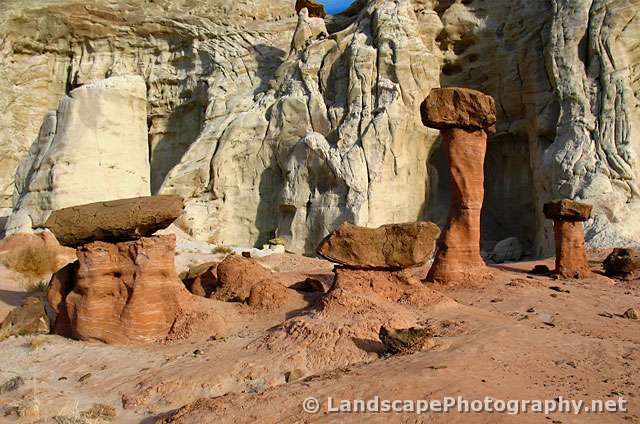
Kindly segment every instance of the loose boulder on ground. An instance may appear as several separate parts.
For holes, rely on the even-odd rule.
[[[248,300],[253,286],[262,281],[272,277],[271,271],[261,265],[252,258],[248,258],[238,255],[229,255],[219,264],[217,269],[218,281],[218,287],[211,297],[218,300],[229,302],[244,302]]]
[[[166,228],[181,215],[184,207],[183,199],[179,196],[150,196],[95,203],[71,207],[54,211],[44,225],[53,232],[62,245],[74,247],[95,241],[121,242],[152,235],[157,231]]]
[[[412,327],[407,329],[395,329],[382,326],[379,332],[380,339],[387,349],[387,352],[393,354],[411,354],[430,347],[434,346],[432,330],[427,328]]]
[[[0,325],[0,340],[12,336],[20,336],[38,334],[48,334],[50,330],[48,317],[46,313],[44,301],[36,297],[28,297],[22,301],[21,305],[13,309],[3,321]]]
[[[640,252],[636,250],[627,248],[616,248],[603,262],[603,267],[607,276],[618,277],[624,279],[631,279],[638,275],[640,268]]]
[[[517,261],[521,259],[524,253],[522,245],[519,240],[515,237],[510,237],[497,243],[494,248],[490,256],[491,260],[492,260],[496,263],[502,263],[508,261]]]
[[[440,233],[439,227],[430,222],[415,222],[417,223],[395,224],[384,225],[378,228],[367,228],[345,223],[325,238],[317,249],[318,254],[331,261],[356,269],[401,269],[425,264],[433,256],[436,241]]]

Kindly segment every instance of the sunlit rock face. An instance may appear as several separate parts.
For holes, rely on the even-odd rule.
[[[421,126],[418,107],[430,90],[439,85],[439,58],[434,35],[425,36],[420,31],[420,21],[411,2],[373,1],[359,11],[342,31],[329,36],[309,30],[307,39],[296,37],[268,90],[251,98],[242,97],[247,109],[237,113],[228,113],[206,123],[202,133],[178,165],[171,170],[162,187],[161,192],[181,195],[187,200],[186,215],[180,224],[197,236],[211,236],[225,242],[254,244],[276,236],[288,239],[287,249],[311,254],[325,235],[346,220],[362,226],[378,226],[386,223],[415,221],[423,216],[428,188],[427,162],[430,149],[438,134]],[[298,26],[309,26],[311,18],[301,9]]]
[[[15,207],[8,219],[6,233],[26,232],[34,228],[43,227],[52,211],[71,206],[93,202],[149,195],[149,154],[146,123],[147,115],[146,86],[141,76],[120,76],[98,81],[75,89],[60,102],[57,112],[47,114],[39,135],[16,174],[15,183]]]
[[[345,220],[365,227],[424,219],[445,224],[451,191],[446,154],[436,131],[422,128],[417,107],[433,87],[458,86],[476,88],[496,99],[498,115],[497,134],[489,136],[485,172],[485,200],[482,216],[482,248],[489,252],[497,241],[514,236],[532,253],[552,253],[553,230],[542,214],[542,205],[549,200],[568,197],[594,204],[594,215],[585,225],[587,246],[625,245],[640,240],[637,151],[640,147],[640,44],[640,0],[464,1],[442,0],[359,0],[342,15],[326,17],[324,24],[296,15],[293,0],[154,1],[128,0],[118,2],[65,0],[45,3],[33,0],[8,0],[0,12],[0,106],[6,111],[0,118],[0,208],[12,209],[16,170],[37,136],[47,111],[55,110],[61,98],[77,87],[111,76],[139,75],[146,85],[150,192],[178,194],[186,199],[186,213],[178,224],[197,238],[231,244],[258,245],[276,236],[289,239],[288,250],[312,253],[321,239]]]
[[[478,0],[467,2],[440,1],[435,7],[445,28],[439,37],[443,54],[442,85],[464,85],[484,91],[496,98],[498,113],[498,133],[489,139],[486,167],[486,196],[483,214],[483,237],[486,244],[514,234],[534,248],[534,253],[552,253],[553,233],[550,222],[545,223],[541,208],[544,203],[557,197],[583,200],[594,205],[594,215],[586,224],[587,243],[591,246],[607,246],[636,243],[640,240],[637,153],[640,146],[640,77],[640,45],[637,40],[640,29],[639,0],[555,0],[548,2],[506,1],[483,2]],[[438,213],[442,208],[433,203],[443,202],[450,184],[441,178],[430,209]],[[435,152],[431,166],[437,170],[446,169],[441,153]]]

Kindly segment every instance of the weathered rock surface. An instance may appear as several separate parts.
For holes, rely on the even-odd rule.
[[[585,248],[584,229],[582,222],[565,220],[556,220],[554,224],[556,251],[556,266],[555,273],[562,277],[569,278],[584,278],[590,275],[591,271],[589,266]]]
[[[54,330],[59,334],[85,341],[99,341],[112,344],[143,344],[165,339],[177,331],[178,322],[195,313],[201,321],[208,321],[207,331],[220,332],[224,326],[224,317],[213,309],[200,309],[199,298],[191,295],[176,275],[174,262],[175,236],[157,236],[142,238],[135,241],[117,243],[93,242],[78,248],[78,264],[57,273],[49,287],[48,299],[58,314]]]
[[[387,352],[393,354],[412,354],[433,346],[435,344],[433,340],[433,333],[431,329],[427,328],[412,327],[407,329],[395,329],[382,326],[379,332],[379,338],[387,349]]]
[[[517,261],[521,259],[524,254],[524,251],[522,245],[517,237],[511,237],[506,239],[502,240],[495,245],[493,250],[490,255],[491,260],[496,263],[502,263],[508,261]]]
[[[274,279],[266,279],[252,286],[249,297],[247,299],[247,304],[251,307],[257,310],[267,311],[280,309],[297,298],[302,297],[301,295],[290,289]]]
[[[486,150],[487,136],[485,130],[468,130],[460,128],[447,128],[441,130],[443,141],[446,145],[454,188],[447,224],[438,242],[436,255],[427,277],[428,281],[447,282],[483,279],[490,272],[480,254],[480,232],[481,213],[484,197],[484,159]]]
[[[275,236],[288,239],[287,250],[312,254],[325,236],[344,222],[371,227],[396,222],[410,222],[422,219],[428,184],[426,161],[436,133],[427,131],[420,123],[419,106],[430,90],[438,85],[438,58],[434,51],[437,32],[422,31],[420,17],[411,1],[390,2],[377,0],[361,6],[345,21],[344,30],[326,38],[310,38],[290,51],[283,51],[277,73],[268,74],[272,82],[257,94],[225,95],[227,104],[243,104],[242,108],[225,111],[221,106],[218,118],[207,120],[202,133],[165,179],[161,192],[181,194],[187,200],[186,215],[177,222],[197,237],[239,244],[262,244]],[[290,43],[295,29],[287,35]]]
[[[259,264],[255,259],[243,257],[239,255],[229,255],[217,266],[218,286],[212,297],[218,300],[229,302],[244,302],[249,298],[253,286],[264,280],[270,279],[272,275],[271,271]]]
[[[562,277],[571,278],[586,278],[590,273],[586,252],[585,243],[583,221],[585,221],[590,217],[592,209],[591,205],[576,202],[570,200],[564,199],[560,201],[550,202],[544,205],[543,211],[545,216],[554,221],[555,244],[556,250],[556,268],[555,272]]]
[[[612,247],[636,244],[640,238],[639,211],[640,193],[637,188],[640,171],[638,160],[640,113],[638,91],[640,87],[640,47],[635,41],[640,33],[639,0],[556,0],[549,2],[509,1],[497,0],[488,7],[482,2],[441,2],[435,7],[444,28],[440,36],[443,57],[442,86],[463,85],[488,93],[495,99],[498,113],[497,134],[489,139],[486,168],[491,170],[492,183],[488,184],[483,219],[483,238],[496,241],[514,235],[533,244],[535,253],[553,253],[552,227],[542,214],[542,205],[554,198],[580,199],[594,205],[594,218],[586,223],[586,243],[592,247]],[[438,203],[446,205],[450,188],[446,179],[440,178],[433,190],[435,199],[429,207],[439,211]],[[434,154],[432,175],[442,176],[446,169],[445,154]],[[428,220],[440,222],[439,218],[429,215]]]
[[[493,98],[479,91],[466,88],[451,87],[433,89],[421,105],[421,115],[423,124],[430,128],[442,129],[453,128],[462,128],[473,131],[478,130],[484,130],[488,132],[495,132],[496,118],[496,106]]]
[[[619,277],[625,279],[635,278],[640,270],[640,252],[634,249],[624,248],[616,248],[603,262],[603,267],[607,276]]]
[[[297,0],[295,6],[296,13],[299,14],[302,9],[305,8],[307,9],[310,17],[324,18],[326,17],[326,13],[323,5],[319,3],[314,0]]]
[[[53,232],[61,244],[73,247],[95,241],[104,241],[113,242],[124,241],[152,235],[157,231],[168,227],[182,214],[184,205],[183,199],[178,196],[151,196],[102,202],[70,207],[52,212],[45,225],[49,230]]]
[[[384,225],[378,228],[369,228],[361,227],[348,223],[343,224],[324,239],[317,249],[318,254],[332,261],[352,268],[369,269],[402,269],[422,265],[432,258],[435,248],[435,243],[440,233],[439,229],[435,224],[426,222],[395,224]]]
[[[11,208],[15,170],[36,137],[44,115],[55,108],[63,95],[77,86],[110,76],[139,75],[146,81],[152,190],[180,194],[189,201],[180,225],[199,239],[239,245],[260,244],[278,234],[291,240],[289,250],[312,252],[323,237],[345,221],[372,227],[387,223],[426,220],[445,224],[451,191],[446,155],[434,133],[420,128],[419,103],[436,86],[467,86],[489,94],[497,101],[497,133],[490,137],[486,161],[493,181],[486,187],[482,239],[490,245],[514,235],[537,254],[553,251],[552,229],[542,213],[542,205],[554,198],[581,199],[594,205],[593,218],[585,223],[588,246],[616,247],[636,244],[640,237],[640,201],[638,161],[640,115],[638,101],[640,74],[638,0],[556,0],[549,2],[497,0],[492,3],[412,0],[358,2],[343,16],[326,18],[331,37],[306,39],[299,49],[289,51],[298,20],[291,0],[154,1],[124,0],[118,2],[61,0],[53,4],[30,0],[6,0],[0,12],[0,108],[0,207]]]
[[[15,307],[4,320],[0,324],[0,340],[12,336],[19,336],[39,334],[48,334],[50,330],[49,325],[49,320],[45,309],[45,305],[43,301],[36,297],[27,297],[20,306]]]
[[[184,277],[181,274],[181,279],[190,292],[196,296],[209,297],[218,286],[218,282],[216,273],[217,263],[207,263],[192,267],[191,267]]]
[[[309,12],[305,9],[299,11],[298,24],[292,38],[291,49],[293,51],[303,51],[312,41],[324,38],[328,36],[328,31],[324,19],[319,17],[310,17]]]
[[[43,227],[51,211],[80,204],[149,195],[149,155],[147,131],[147,103],[145,82],[140,76],[124,76],[109,78],[75,89],[60,102],[57,113],[51,113],[46,116],[40,134],[16,174],[14,210],[7,223],[7,233],[28,232],[33,228]]]
[[[555,220],[586,221],[591,217],[593,206],[588,204],[587,204],[565,199],[559,201],[551,202],[545,204],[543,210],[544,215],[548,219]]]

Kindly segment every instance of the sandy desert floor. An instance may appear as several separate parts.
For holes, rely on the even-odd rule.
[[[0,422],[74,422],[52,417],[79,417],[79,413],[97,403],[116,407],[116,423],[391,423],[640,423],[640,321],[621,317],[628,308],[640,308],[640,281],[616,281],[599,274],[602,254],[591,254],[594,276],[581,282],[527,274],[537,263],[552,266],[552,260],[493,265],[494,279],[452,288],[433,285],[419,291],[420,302],[389,302],[386,294],[366,294],[367,287],[346,291],[320,312],[321,294],[298,296],[283,310],[256,313],[243,305],[233,305],[238,318],[231,324],[228,337],[204,337],[145,347],[123,347],[84,343],[53,336],[13,337],[0,343],[0,384],[19,375],[26,382],[16,390],[1,394]],[[547,400],[559,398],[581,400],[625,398],[628,412],[600,414],[542,414],[456,413],[400,414],[328,413],[327,399],[371,399],[375,397],[392,400],[440,399],[447,397]],[[434,327],[435,347],[414,354],[386,357],[382,343],[374,336],[353,337],[359,334],[374,334],[382,323],[400,326],[414,322]],[[284,254],[259,259],[289,283],[313,276],[328,288],[333,280],[332,266],[328,262]],[[0,272],[0,320],[25,294],[16,277],[3,268]],[[316,397],[321,403],[320,413],[310,414],[303,411],[303,400]],[[423,278],[426,269],[413,269],[412,273]],[[26,409],[22,417],[16,416],[14,407]]]

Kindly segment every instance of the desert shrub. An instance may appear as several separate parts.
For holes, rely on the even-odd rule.
[[[57,271],[59,263],[56,252],[53,251],[43,246],[26,246],[23,248],[10,251],[4,254],[0,260],[8,268],[25,276],[32,282],[40,277]]]
[[[116,416],[116,410],[113,406],[102,404],[94,404],[90,409],[86,410],[81,413],[81,417],[91,420],[95,420],[111,422],[115,420]]]
[[[49,283],[45,280],[41,280],[37,279],[35,281],[33,280],[29,280],[34,282],[32,282],[26,284],[27,293],[33,295],[44,294],[47,292]]]
[[[213,251],[213,253],[220,254],[229,254],[233,253],[233,249],[229,247],[221,245],[220,246],[216,246]]]
[[[31,339],[28,345],[29,345],[32,350],[36,350],[44,346],[49,343],[49,339],[48,337],[44,335],[39,335],[41,336],[36,336],[32,338]]]

